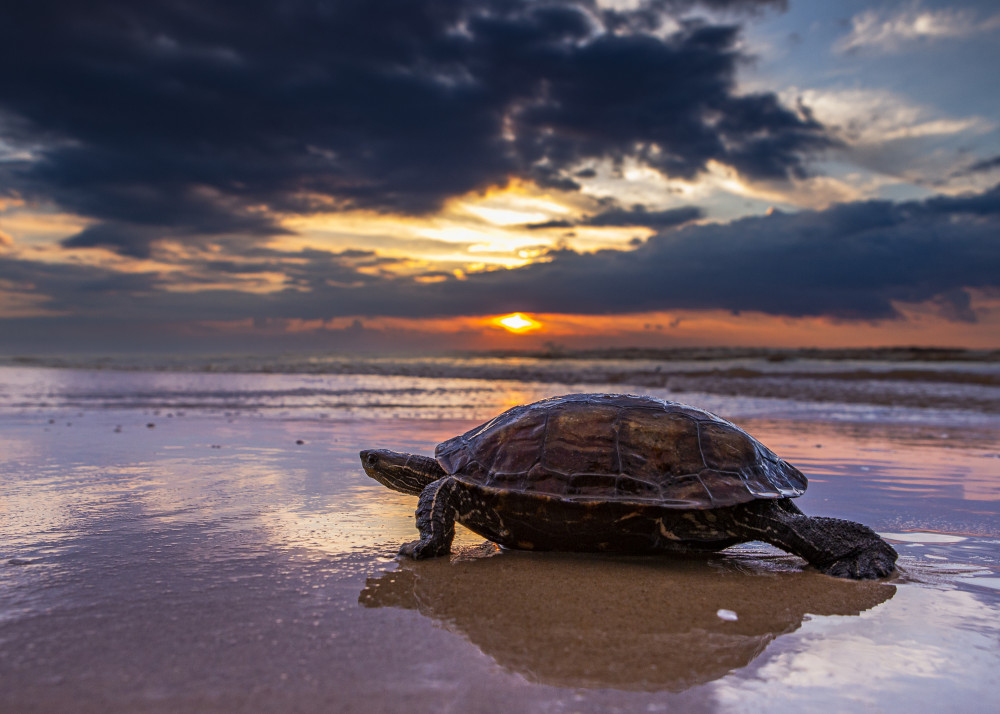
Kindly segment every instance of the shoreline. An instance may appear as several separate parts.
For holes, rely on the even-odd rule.
[[[330,365],[399,364],[422,361],[453,360],[621,361],[696,362],[712,363],[733,360],[749,360],[775,364],[791,361],[818,362],[833,361],[924,363],[952,362],[961,363],[977,362],[991,364],[1000,363],[1000,348],[986,349],[924,346],[844,348],[679,347],[669,348],[624,347],[580,349],[552,345],[542,349],[457,351],[406,353],[311,351],[262,353],[218,352],[165,353],[140,351],[111,354],[83,352],[23,354],[0,354],[0,366],[110,369],[124,371],[145,369],[207,371],[226,369],[268,372],[267,364],[295,367],[309,373],[325,363]]]

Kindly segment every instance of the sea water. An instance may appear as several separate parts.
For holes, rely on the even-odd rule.
[[[807,355],[714,353],[709,355],[359,357],[318,356],[12,361],[0,368],[0,708],[4,711],[267,711],[272,710],[489,711],[798,711],[806,707],[834,711],[992,711],[1000,704],[1000,366],[992,353],[942,356],[924,353]],[[418,563],[396,561],[397,545],[414,537],[413,498],[389,491],[363,475],[356,452],[375,446],[430,454],[434,444],[520,403],[578,390],[643,393],[697,405],[734,420],[807,474],[811,486],[798,503],[806,513],[860,520],[878,531],[900,551],[899,573],[884,582],[852,583],[813,573],[798,559],[757,543],[698,558],[618,558],[499,551],[460,527],[452,558]]]

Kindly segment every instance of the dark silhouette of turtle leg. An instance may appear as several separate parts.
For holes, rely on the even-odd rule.
[[[872,579],[886,576],[893,572],[897,555],[896,551],[867,526],[849,521],[831,518],[805,516],[788,498],[777,501],[758,500],[734,508],[734,515],[742,535],[748,539],[764,541],[803,558],[819,570],[832,576],[859,579]]]
[[[448,555],[455,531],[455,522],[462,501],[458,482],[453,478],[445,477],[431,483],[421,492],[416,513],[416,524],[421,536],[420,540],[407,543],[400,548],[400,555],[420,559]]]

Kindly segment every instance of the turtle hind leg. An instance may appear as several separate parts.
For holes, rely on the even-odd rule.
[[[859,579],[872,579],[884,577],[892,573],[898,556],[895,550],[867,526],[850,521],[832,518],[804,516],[791,502],[785,499],[777,502],[760,500],[736,507],[733,512],[740,531],[748,539],[764,541],[803,558],[820,571],[836,577]]]
[[[422,559],[448,555],[455,532],[455,520],[458,514],[459,496],[457,482],[448,476],[428,484],[421,492],[416,513],[416,524],[421,536],[419,540],[403,544],[399,551],[400,555],[416,559]]]

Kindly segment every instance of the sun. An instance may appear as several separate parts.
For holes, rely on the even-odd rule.
[[[493,319],[492,323],[503,328],[512,333],[523,333],[538,329],[542,326],[542,323],[522,313],[514,313],[508,315],[500,316]]]

